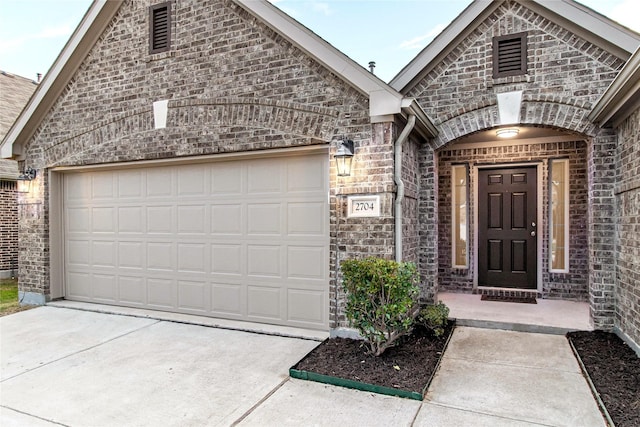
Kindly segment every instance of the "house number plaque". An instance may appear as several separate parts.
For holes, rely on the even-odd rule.
[[[374,196],[352,196],[348,197],[348,217],[380,217],[380,196],[376,195]]]

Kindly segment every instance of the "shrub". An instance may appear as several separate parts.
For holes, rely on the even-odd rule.
[[[416,319],[416,323],[423,326],[432,332],[434,336],[438,337],[444,334],[449,314],[449,308],[444,303],[440,302],[436,304],[424,306],[420,311]]]
[[[367,343],[371,352],[377,356],[381,354],[399,337],[407,333],[413,325],[414,315],[419,290],[417,286],[418,276],[416,266],[412,263],[405,263],[370,257],[371,258],[346,260],[342,262],[343,284],[347,295],[346,314],[353,327],[357,328]]]

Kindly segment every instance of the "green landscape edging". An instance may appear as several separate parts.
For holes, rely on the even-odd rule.
[[[289,373],[292,378],[313,381],[326,384],[344,387],[364,391],[372,392],[380,394],[400,397],[418,400],[422,400],[423,396],[421,393],[402,390],[355,381],[306,371],[290,368]]]

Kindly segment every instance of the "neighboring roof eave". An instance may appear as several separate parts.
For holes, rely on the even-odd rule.
[[[640,34],[633,31],[586,7],[572,0],[514,0],[521,2],[528,8],[550,20],[559,24],[592,43],[604,49],[622,59],[626,61],[640,44]],[[408,91],[481,22],[503,3],[498,1],[475,0],[463,12],[405,67],[391,80],[390,85],[395,89],[403,93]]]
[[[630,115],[634,111],[640,107],[640,48],[638,48],[625,65],[592,109],[588,117],[588,119],[602,127],[611,125],[616,126]]]
[[[329,69],[346,82],[363,94],[369,97],[370,111],[370,116],[379,116],[393,114],[397,114],[401,112],[402,95],[377,77],[331,45],[316,34],[286,14],[266,0],[232,0],[250,13],[268,25],[275,31]]]
[[[101,35],[119,8],[123,0],[94,0],[78,26],[58,56],[22,112],[7,133],[0,147],[0,158],[22,158],[24,145],[33,135],[37,128],[68,83],[86,56],[90,49]]]

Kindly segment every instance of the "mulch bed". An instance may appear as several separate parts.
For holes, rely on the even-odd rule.
[[[407,391],[421,393],[428,384],[436,368],[455,323],[450,321],[442,337],[435,337],[424,328],[416,327],[412,334],[400,338],[397,346],[387,349],[382,355],[377,357],[367,353],[367,349],[362,341],[342,338],[327,339],[296,364],[293,368],[302,371],[306,371],[329,376]]]
[[[566,335],[574,346],[611,418],[617,427],[635,427],[640,426],[640,359],[633,350],[624,343],[619,337],[612,333],[600,331],[592,332],[571,332]]]

